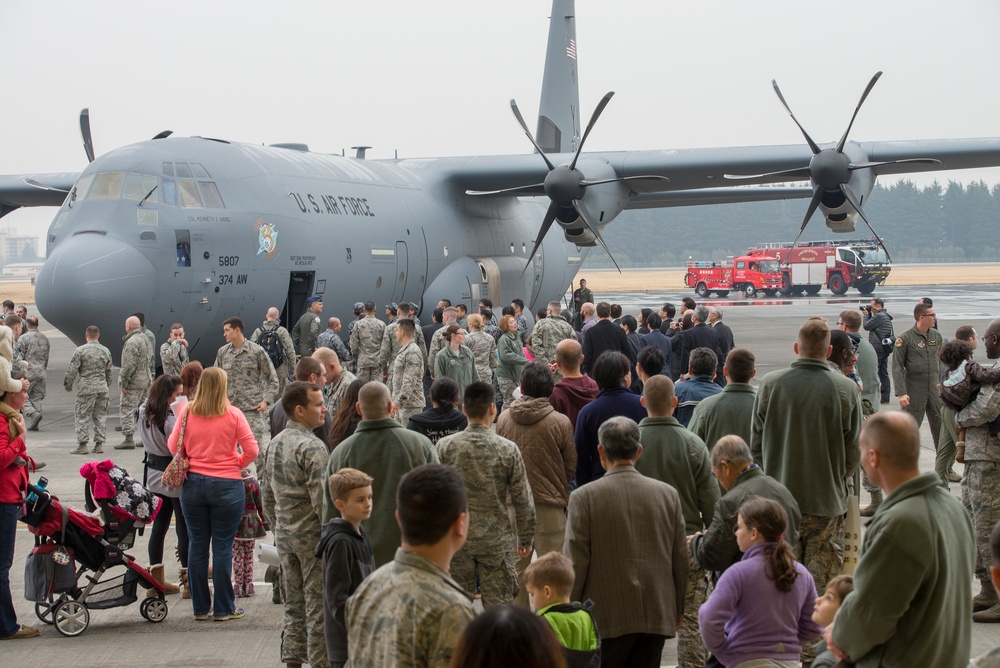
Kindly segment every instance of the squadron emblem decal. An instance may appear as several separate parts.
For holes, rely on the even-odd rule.
[[[259,218],[255,226],[255,230],[257,231],[259,247],[257,255],[265,254],[266,259],[271,260],[277,255],[278,247],[278,232],[274,224],[265,222],[263,218]]]

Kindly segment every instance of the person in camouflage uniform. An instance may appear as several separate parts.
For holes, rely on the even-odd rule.
[[[291,334],[292,340],[301,357],[310,356],[317,346],[317,339],[322,331],[322,322],[319,314],[322,312],[323,304],[322,297],[314,295],[306,300],[306,310],[293,327]]]
[[[88,454],[89,424],[93,424],[94,429],[95,453],[102,453],[105,440],[105,426],[108,408],[108,400],[109,390],[112,379],[112,359],[110,351],[99,343],[100,332],[96,326],[88,326],[85,336],[87,342],[76,349],[70,361],[64,381],[64,386],[67,392],[71,392],[76,378],[80,378],[74,412],[75,429],[78,446],[71,454]]]
[[[482,315],[473,314],[468,317],[469,333],[465,340],[465,345],[472,351],[475,358],[475,363],[480,380],[488,383],[492,381],[494,372],[498,365],[497,342],[495,338],[484,330],[484,319]]]
[[[308,664],[312,666],[328,666],[323,619],[323,580],[322,561],[313,554],[322,532],[321,514],[326,481],[327,447],[312,431],[324,424],[326,411],[320,387],[312,383],[296,381],[289,384],[282,397],[282,407],[289,419],[286,427],[269,445],[269,455],[264,465],[269,484],[261,488],[265,507],[270,508],[275,521],[273,528],[281,567],[282,595],[285,613],[282,635],[281,660],[289,664]]]
[[[317,338],[316,345],[317,350],[323,347],[329,348],[336,352],[341,362],[346,365],[351,362],[352,356],[339,333],[341,329],[341,321],[335,317],[331,317],[328,321],[328,328],[321,333]]]
[[[126,335],[124,339],[119,377],[119,385],[121,389],[120,408],[121,430],[125,439],[115,449],[135,449],[133,438],[136,424],[136,413],[139,405],[145,397],[152,380],[150,369],[153,350],[138,317],[134,315],[128,318],[125,323]]]
[[[138,312],[131,314],[139,320],[141,331],[148,341],[152,352],[149,364],[150,376],[150,384],[156,376],[156,362],[155,355],[158,350],[154,333],[145,327],[145,318],[144,313]]]
[[[379,356],[386,325],[375,317],[376,306],[374,302],[369,300],[365,305],[365,317],[358,322],[351,334],[350,341],[350,348],[357,361],[357,376],[366,381],[382,380],[382,375],[379,363]]]
[[[160,348],[160,359],[164,374],[179,376],[182,369],[189,362],[188,345],[182,323],[174,323],[171,327],[169,338]]]
[[[358,378],[341,365],[337,354],[328,348],[320,347],[311,356],[324,364],[326,375],[326,384],[324,391],[327,410],[331,415],[335,415],[349,387]]]
[[[409,319],[414,323],[415,331],[413,337],[420,351],[426,351],[426,346],[422,330],[419,325],[419,321],[412,317],[411,307],[409,303],[403,302],[397,306],[398,317],[386,326],[382,339],[379,357],[379,361],[383,377],[386,383],[391,386],[393,366],[401,348],[397,335],[399,322],[405,319]]]
[[[453,469],[437,464],[426,464],[408,472],[401,480],[395,497],[402,534],[401,546],[392,560],[366,578],[347,602],[346,611],[350,665],[356,668],[383,668],[387,666],[418,666],[430,668],[448,668],[462,632],[474,616],[473,599],[449,574],[449,563],[465,541],[469,520],[467,495],[463,481]]]
[[[409,318],[395,322],[394,332],[400,351],[394,359],[389,376],[390,397],[398,412],[398,417],[403,426],[407,425],[410,417],[422,411],[424,406],[423,383],[424,366],[423,355],[415,339],[416,326]]]
[[[553,301],[548,304],[547,317],[537,322],[532,333],[532,347],[535,357],[535,361],[549,365],[554,363],[557,345],[563,340],[576,338],[573,328],[561,315],[561,307],[558,301]],[[556,383],[562,378],[558,371],[553,371]]]
[[[26,418],[28,431],[37,431],[38,425],[42,418],[41,401],[46,397],[46,371],[49,360],[50,344],[48,338],[38,330],[38,319],[34,316],[28,316],[26,320],[27,331],[18,338],[14,348],[14,359],[23,359],[25,376],[29,382],[27,402],[25,406],[24,414]]]
[[[287,329],[279,324],[279,310],[275,307],[270,307],[266,313],[266,318],[262,325],[254,330],[250,338],[252,342],[259,345],[261,336],[266,332],[275,330],[280,341],[283,355],[282,363],[275,370],[278,380],[278,392],[276,396],[280,399],[289,376],[294,368],[296,359],[295,346]]]
[[[465,431],[440,439],[435,446],[441,463],[452,466],[464,479],[470,501],[471,515],[468,542],[454,557],[451,572],[456,581],[465,589],[473,591],[479,579],[484,608],[510,603],[519,592],[515,567],[515,553],[524,557],[531,553],[535,527],[535,508],[522,457],[516,444],[493,433],[491,426],[496,416],[495,396],[491,385],[479,380],[465,388],[463,408],[470,421]],[[515,541],[507,508],[508,493],[512,501],[518,535]]]
[[[514,299],[511,303],[511,305],[514,309],[517,328],[516,333],[523,346],[527,340],[528,332],[528,322],[523,312],[524,306],[523,300],[519,299]],[[506,333],[501,328],[501,334]]]
[[[442,313],[442,327],[435,331],[428,345],[428,354],[426,360],[426,365],[433,379],[434,376],[434,362],[438,352],[444,348],[448,343],[444,337],[444,334],[450,324],[457,323],[458,315],[458,310],[452,307],[446,307]]]
[[[262,452],[266,452],[266,446],[269,440],[269,427],[267,417],[268,404],[273,403],[278,393],[278,377],[265,351],[258,345],[245,338],[243,321],[235,316],[224,321],[223,330],[227,343],[219,349],[214,366],[224,369],[229,379],[227,392],[230,403],[243,412]]]

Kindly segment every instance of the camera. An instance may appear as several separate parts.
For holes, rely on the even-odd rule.
[[[869,314],[871,310],[871,306],[861,305],[860,307],[859,305],[859,310],[863,312],[869,312]]]

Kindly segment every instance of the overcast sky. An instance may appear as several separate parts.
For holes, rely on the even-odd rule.
[[[168,2],[2,0],[0,7],[4,36],[0,43],[0,174],[82,170],[86,163],[78,127],[79,109],[90,107],[96,153],[149,138],[162,130],[255,143],[306,142],[313,151],[338,153],[356,144],[372,145],[371,158],[526,153],[531,149],[509,111],[508,100],[516,97],[526,118],[536,117],[550,6],[548,0],[394,0],[242,2],[172,0]],[[851,138],[859,141],[1000,136],[1000,39],[1000,3],[991,0],[942,3],[938,0],[809,2],[778,0],[759,2],[684,0],[576,0],[578,44],[583,118],[608,89],[617,93],[588,140],[589,150],[771,145],[804,141],[770,88],[775,77],[792,109],[817,143],[838,140],[863,89],[875,70],[885,71],[854,125]],[[16,212],[2,219],[22,234],[43,235],[55,209]],[[938,173],[939,180],[1000,182],[1000,170]],[[922,185],[934,179],[923,175],[912,180]]]

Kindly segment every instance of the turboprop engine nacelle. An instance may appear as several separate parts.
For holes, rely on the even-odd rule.
[[[624,182],[619,180],[611,182],[589,185],[579,203],[601,230],[619,215],[625,208],[629,200],[629,192]],[[556,221],[563,229],[566,240],[579,246],[596,246],[597,238],[587,227],[579,213],[572,207],[561,207],[557,212]],[[602,160],[578,160],[577,168],[585,177],[587,181],[600,181],[604,179],[615,179],[616,175],[612,167]]]

